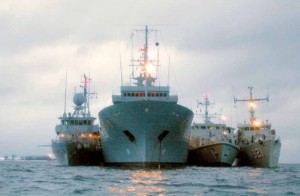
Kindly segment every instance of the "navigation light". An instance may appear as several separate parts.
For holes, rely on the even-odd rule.
[[[147,63],[145,67],[146,68],[146,72],[147,74],[151,74],[155,73],[155,68],[152,63]]]

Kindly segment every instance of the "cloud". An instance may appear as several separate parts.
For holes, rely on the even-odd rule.
[[[0,12],[6,14],[11,15],[17,17],[21,17],[30,13],[36,13],[48,11],[52,9],[55,5],[58,2],[54,0],[46,0],[42,1],[36,0],[11,0],[7,1],[5,0],[1,0],[0,5]]]

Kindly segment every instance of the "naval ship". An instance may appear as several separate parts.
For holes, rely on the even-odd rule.
[[[200,123],[194,122],[191,127],[191,135],[189,141],[189,150],[188,163],[192,165],[207,166],[232,166],[233,163],[239,151],[239,147],[235,144],[234,129],[228,126],[224,123],[215,123],[211,121],[211,118],[215,118],[216,116],[220,116],[220,114],[209,114],[208,109],[209,106],[215,104],[210,102],[207,94],[204,98],[204,102],[199,102],[198,100],[198,105],[204,105],[205,107],[204,119],[204,123]]]
[[[273,129],[271,129],[271,124],[267,121],[263,122],[254,116],[255,110],[255,102],[262,101],[269,101],[269,97],[263,98],[254,98],[252,93],[253,87],[248,87],[250,94],[250,98],[246,99],[240,99],[234,98],[234,102],[247,102],[249,106],[250,117],[250,121],[247,123],[238,124],[238,129],[237,136],[238,138],[237,143],[241,149],[237,159],[237,165],[240,166],[266,167],[277,167],[279,159],[281,147],[281,143],[280,139],[276,135],[276,131]]]
[[[91,165],[103,165],[103,159],[100,136],[100,128],[98,124],[95,124],[95,118],[91,116],[89,106],[89,99],[92,93],[88,92],[88,84],[90,80],[85,74],[84,76],[83,86],[79,86],[83,88],[83,92],[77,93],[74,94],[73,99],[74,104],[75,104],[73,113],[66,114],[66,106],[62,117],[59,117],[60,121],[60,125],[56,125],[55,130],[57,135],[56,139],[52,140],[52,150],[59,164],[59,165],[66,166]],[[65,97],[65,106],[66,104],[66,95]]]
[[[157,30],[152,30],[145,26],[145,29],[134,31],[138,32],[142,31],[145,36],[144,44],[143,48],[139,50],[139,58],[136,59],[132,57],[130,65],[132,69],[131,79],[133,80],[130,84],[120,86],[120,94],[112,95],[112,99],[113,105],[107,107],[99,112],[99,116],[101,127],[101,139],[105,161],[107,165],[144,167],[177,166],[186,164],[188,153],[188,140],[190,132],[189,127],[193,117],[193,112],[187,108],[177,104],[178,96],[171,93],[169,86],[163,86],[157,85],[157,74],[159,65],[158,54],[155,60],[150,59],[148,55],[148,34]],[[158,53],[159,42],[156,42],[154,47]]]

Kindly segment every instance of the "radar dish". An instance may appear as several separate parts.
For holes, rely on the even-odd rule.
[[[86,99],[84,95],[81,93],[76,93],[73,98],[73,101],[76,106],[81,106],[84,102],[85,104]]]

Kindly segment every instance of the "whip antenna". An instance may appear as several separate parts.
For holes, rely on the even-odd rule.
[[[120,62],[120,66],[121,76],[121,86],[123,86],[123,78],[122,67],[121,54],[120,54],[119,58]]]
[[[66,117],[66,101],[67,87],[67,73],[66,71],[65,84],[65,94],[64,107],[64,112],[63,116]]]
[[[171,65],[170,59],[170,55],[169,53],[169,58],[168,69],[168,73],[167,86],[169,86],[169,82],[170,68],[170,63]]]

